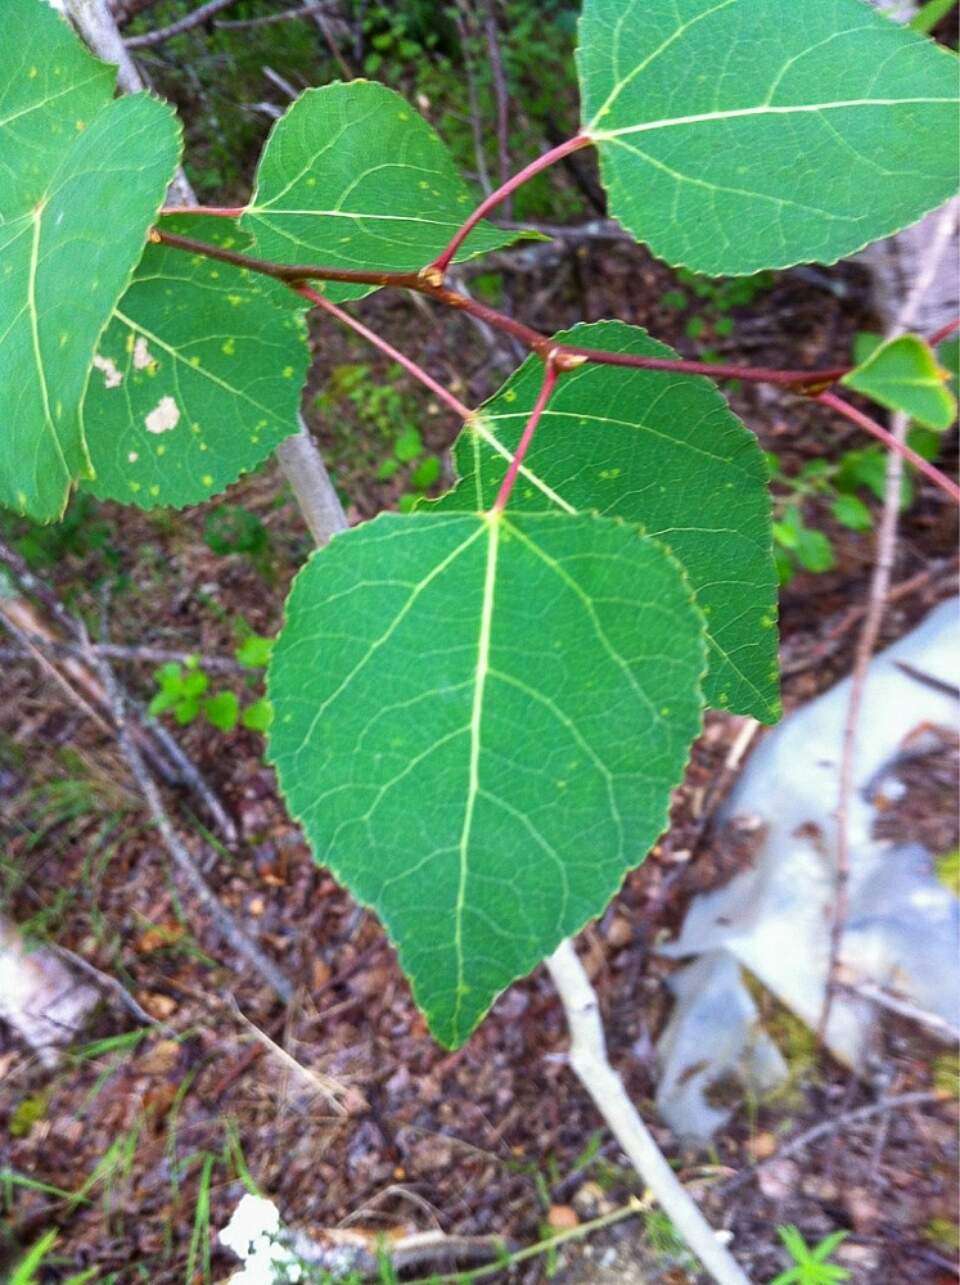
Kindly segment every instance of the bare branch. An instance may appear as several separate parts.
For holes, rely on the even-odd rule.
[[[146,802],[168,853],[189,884],[198,903],[210,917],[219,935],[240,957],[244,959],[284,1003],[288,1003],[294,995],[294,986],[277,965],[251,940],[209,887],[194,859],[179,837],[164,806],[159,789],[147,769],[139,749],[129,732],[125,702],[108,661],[91,653],[91,658],[95,663],[111,703],[120,746],[132,774]]]
[[[192,29],[211,19],[218,13],[232,5],[237,0],[206,0],[206,2],[177,21],[165,27],[140,35],[127,38],[124,43],[128,49],[157,46],[169,39]]]
[[[857,730],[864,698],[868,668],[877,642],[889,594],[896,549],[905,444],[910,419],[901,412],[892,417],[891,441],[901,448],[888,453],[884,503],[876,541],[877,554],[870,584],[867,610],[855,653],[847,712],[843,732],[836,815],[836,887],[823,1006],[817,1034],[822,1040],[826,1034],[837,988],[843,940],[849,908],[850,857],[848,835],[849,806],[854,784]],[[907,330],[926,291],[930,288],[942,259],[956,232],[960,202],[954,200],[944,209],[931,240],[923,266],[887,337],[893,338]]]
[[[571,1034],[569,1062],[632,1164],[672,1222],[677,1232],[720,1285],[750,1285],[746,1275],[719,1240],[700,1210],[678,1180],[630,1100],[620,1078],[608,1061],[597,996],[569,938],[545,962],[562,1002]]]

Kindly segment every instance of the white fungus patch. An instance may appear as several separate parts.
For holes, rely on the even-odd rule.
[[[104,374],[104,385],[106,389],[113,389],[122,383],[123,376],[112,359],[97,354],[93,359],[93,366]]]
[[[136,339],[133,351],[133,361],[134,367],[138,370],[146,369],[155,364],[155,358],[150,354],[146,339],[141,336]]]
[[[156,434],[166,432],[175,428],[180,418],[180,411],[173,397],[169,396],[163,396],[157,406],[145,418],[145,424],[147,431]]]
[[[139,457],[137,451],[130,451],[128,455],[128,462],[133,463],[137,461]]]

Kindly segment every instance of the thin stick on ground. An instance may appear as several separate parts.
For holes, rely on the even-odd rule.
[[[571,1067],[591,1097],[624,1152],[681,1237],[720,1285],[750,1285],[747,1276],[722,1244],[687,1191],[683,1188],[630,1100],[621,1079],[609,1063],[597,996],[569,938],[545,962],[562,1002],[571,1034],[569,1061]]]
[[[742,1171],[717,1188],[717,1195],[726,1197],[754,1179],[771,1164],[795,1155],[822,1138],[888,1112],[944,1102],[944,1095],[934,1090],[923,1090],[885,1098],[875,1103],[848,1111],[817,1124],[799,1134],[779,1147],[775,1155]]]
[[[154,1027],[167,1032],[174,1032],[172,1028],[152,1017],[137,1001],[117,978],[99,969],[81,955],[52,941],[47,947],[67,963],[90,978],[98,988],[116,997],[119,1001],[141,1025]]]
[[[82,621],[68,611],[50,585],[34,573],[16,551],[0,540],[0,562],[10,569],[23,591],[40,602],[73,642],[39,636],[37,621],[29,632],[13,620],[9,602],[7,611],[0,610],[0,621],[25,649],[40,660],[44,667],[103,729],[112,733],[113,729],[87,701],[78,694],[72,682],[44,658],[44,651],[53,655],[66,654],[65,667],[74,681],[84,686],[87,696],[104,706],[108,704],[105,691],[90,672],[90,656],[110,655],[110,643],[102,651],[91,644]],[[235,824],[224,806],[201,772],[167,730],[130,697],[115,678],[126,706],[134,710],[138,721],[137,733],[154,768],[169,783],[183,783],[195,792],[228,845],[236,844],[238,836]]]
[[[509,180],[510,168],[509,141],[509,94],[500,45],[495,6],[495,0],[482,0],[484,11],[484,29],[490,62],[496,108],[496,128],[499,178],[501,186],[505,186]],[[509,193],[503,201],[503,216],[507,219],[512,218],[512,199]]]
[[[484,149],[484,128],[480,112],[477,90],[473,51],[471,44],[472,39],[468,24],[471,16],[466,0],[456,0],[454,19],[462,52],[468,99],[468,109],[470,120],[478,182],[485,196],[490,194],[493,188],[488,171]]]
[[[158,46],[171,38],[182,34],[210,20],[217,14],[234,4],[237,0],[209,0],[180,19],[163,28],[128,38],[124,42],[128,49]]]
[[[875,563],[869,588],[867,609],[857,645],[851,679],[850,694],[843,731],[836,814],[836,885],[826,966],[824,999],[817,1034],[822,1043],[826,1035],[838,985],[843,941],[849,910],[850,857],[848,830],[850,802],[855,776],[857,731],[864,699],[868,669],[878,639],[890,589],[896,550],[904,454],[900,449],[888,453],[883,510],[877,532]],[[955,235],[960,204],[956,199],[941,214],[915,282],[886,337],[894,338],[908,329],[923,298],[933,282],[943,257]],[[904,448],[910,419],[903,413],[895,413],[892,418],[891,440]]]
[[[108,660],[91,652],[90,659],[95,664],[109,697],[115,721],[118,741],[129,768],[149,809],[168,854],[189,884],[198,904],[210,917],[219,935],[261,978],[284,1003],[288,1003],[294,995],[293,984],[276,964],[251,940],[209,887],[194,859],[180,839],[168,815],[158,787],[148,770],[138,747],[128,728],[126,705]]]
[[[331,17],[344,16],[330,7],[329,0],[321,0],[321,2],[308,3],[279,12],[248,19],[226,20],[217,19],[213,24],[216,29],[231,30],[250,29],[320,15]]]

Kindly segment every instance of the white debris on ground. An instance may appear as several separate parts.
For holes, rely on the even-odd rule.
[[[75,978],[56,953],[44,946],[32,951],[28,948],[15,924],[0,915],[0,1016],[35,1053],[46,1068],[54,1068],[58,1063],[62,1049],[75,1040],[100,999],[98,992]]]
[[[718,819],[720,826],[736,818],[758,819],[763,837],[751,869],[691,903],[679,939],[660,948],[669,958],[703,957],[673,981],[681,1001],[658,1046],[663,1075],[657,1102],[672,1128],[683,1136],[705,1139],[723,1120],[704,1098],[704,1090],[739,1064],[744,1081],[775,1066],[757,1033],[751,996],[731,968],[745,967],[814,1030],[822,1014],[830,950],[830,930],[835,897],[836,809],[843,732],[850,693],[849,678],[794,713],[763,740]],[[940,604],[917,629],[871,661],[857,735],[855,777],[849,810],[850,906],[841,954],[841,989],[833,1004],[825,1040],[836,1057],[855,1070],[863,1068],[877,1009],[863,994],[880,991],[929,1014],[947,1030],[960,1026],[960,996],[955,982],[960,934],[960,901],[935,878],[932,855],[921,848],[874,837],[876,787],[889,775],[905,748],[928,728],[956,730],[960,724],[960,615],[956,600]]]
[[[274,1285],[279,1280],[297,1282],[301,1279],[302,1269],[297,1257],[282,1241],[283,1235],[279,1210],[273,1201],[247,1193],[241,1199],[227,1225],[219,1233],[219,1242],[243,1261],[243,1267],[229,1278],[229,1285]]]
[[[661,1117],[677,1134],[706,1139],[727,1123],[733,1113],[733,1107],[720,1108],[709,1101],[708,1090],[730,1076],[752,1094],[762,1095],[776,1089],[787,1077],[787,1065],[775,1044],[758,1025],[759,1011],[745,986],[737,960],[725,951],[709,951],[671,977],[668,984],[677,997],[677,1005],[656,1047],[663,1072],[657,1087],[656,1104]]]

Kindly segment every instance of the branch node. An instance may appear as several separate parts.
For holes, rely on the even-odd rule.
[[[433,264],[429,264],[419,270],[417,277],[427,285],[436,288],[444,286],[445,274],[441,268]]]

